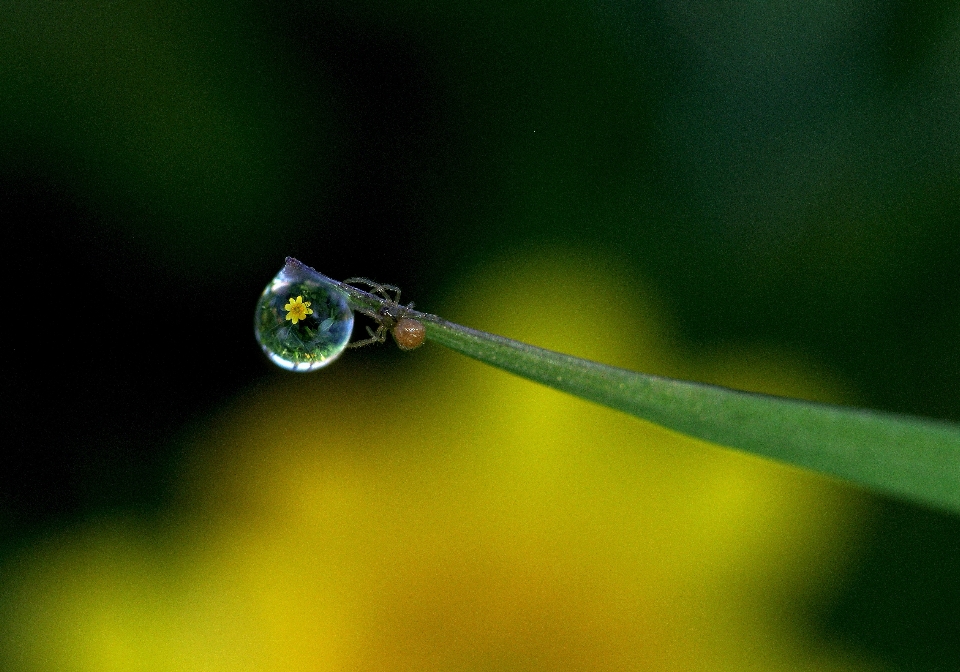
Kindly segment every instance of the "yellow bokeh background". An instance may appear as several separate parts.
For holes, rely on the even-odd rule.
[[[808,625],[808,611],[832,594],[857,543],[865,506],[855,490],[825,478],[702,443],[502,373],[429,344],[397,361],[353,351],[327,370],[306,377],[280,372],[192,431],[178,503],[160,520],[99,520],[47,537],[15,556],[3,567],[2,648],[4,670],[221,670],[866,670],[868,663],[821,640]],[[750,352],[688,353],[677,346],[667,317],[640,281],[621,272],[612,260],[551,251],[502,259],[467,274],[438,312],[451,319],[558,350],[630,368],[818,399],[844,400],[843,387],[797,357],[758,348]]]

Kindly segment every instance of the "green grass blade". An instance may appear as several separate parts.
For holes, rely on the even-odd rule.
[[[562,354],[445,321],[437,316],[405,309],[405,314],[424,323],[428,339],[473,358],[537,382],[697,438],[850,481],[863,487],[960,514],[960,426],[926,419],[816,403],[733,390],[722,387],[643,374]],[[342,288],[353,308],[375,315],[387,301],[382,297],[331,279],[289,257],[286,261]]]
[[[634,372],[566,355],[457,325],[430,315],[418,314],[426,327],[428,339],[478,360],[554,388],[655,423],[684,434],[844,479],[871,489],[960,514],[960,426],[916,418],[750,393]]]

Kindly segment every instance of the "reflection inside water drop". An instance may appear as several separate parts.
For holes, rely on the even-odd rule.
[[[348,304],[346,294],[336,286],[324,281],[323,277],[301,263],[288,263],[267,287],[257,303],[255,317],[256,338],[269,358],[280,367],[295,371],[311,371],[329,364],[345,349],[351,335],[354,319],[353,313]]]

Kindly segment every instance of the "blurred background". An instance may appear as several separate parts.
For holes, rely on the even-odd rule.
[[[335,278],[361,275],[397,285],[420,309],[493,332],[630,368],[756,390],[960,421],[960,2],[891,0],[806,3],[579,0],[543,2],[76,2],[0,5],[0,218],[7,232],[2,266],[19,312],[1,361],[6,415],[0,484],[0,667],[11,670],[317,669],[960,670],[960,519],[686,439],[540,388],[430,346],[402,354],[392,345],[348,352],[328,369],[301,377],[272,367],[252,338],[253,305],[288,254]]]

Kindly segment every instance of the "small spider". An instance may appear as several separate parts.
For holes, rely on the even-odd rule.
[[[368,326],[369,338],[351,343],[347,347],[354,348],[377,343],[384,343],[388,330],[393,336],[395,341],[400,349],[406,351],[419,347],[425,341],[425,329],[423,323],[406,315],[413,307],[413,303],[404,306],[399,303],[400,289],[396,286],[378,283],[364,278],[349,278],[343,282],[350,284],[363,284],[369,286],[373,292],[384,299],[382,306],[376,311],[362,308],[358,311],[376,321],[378,325],[375,331]],[[387,291],[395,292],[392,299]]]

